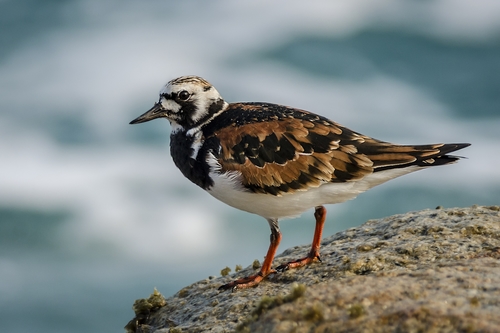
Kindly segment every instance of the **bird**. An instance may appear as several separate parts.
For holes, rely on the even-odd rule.
[[[375,186],[397,177],[425,168],[453,163],[462,157],[448,154],[467,147],[470,143],[401,145],[378,140],[354,131],[322,116],[302,109],[264,102],[226,102],[213,85],[201,77],[191,75],[176,78],[170,81],[160,90],[159,99],[149,110],[129,123],[136,124],[159,118],[166,118],[171,124],[170,151],[174,163],[186,178],[219,200],[237,209],[258,215],[266,219],[271,230],[270,244],[266,255],[258,273],[219,286],[220,291],[242,289],[256,286],[269,275],[320,261],[320,245],[326,217],[325,205],[340,203],[351,199]],[[296,217],[314,207],[315,227],[311,248],[305,257],[285,263],[273,269],[272,264],[282,237],[279,227],[279,221],[285,218]]]

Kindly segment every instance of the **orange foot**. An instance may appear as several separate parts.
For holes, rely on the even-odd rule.
[[[233,281],[220,287],[219,290],[232,290],[248,288],[256,286],[265,278],[269,275],[276,272],[276,270],[272,269],[272,263],[282,236],[279,230],[277,219],[268,219],[271,229],[271,240],[269,248],[261,269],[257,274],[253,275]],[[326,209],[322,206],[317,206],[314,215],[316,219],[316,225],[311,249],[307,257],[292,261],[277,268],[278,271],[284,271],[291,268],[297,268],[316,261],[320,261],[319,251],[324,223],[326,218]]]
[[[248,288],[253,287],[260,283],[264,278],[271,274],[277,272],[272,268],[272,263],[278,247],[282,237],[281,233],[278,227],[277,220],[272,220],[268,220],[271,230],[270,245],[264,261],[262,265],[261,269],[257,274],[253,275],[233,281],[220,287],[219,286],[219,290],[226,290],[230,289],[232,290]]]
[[[321,262],[321,260],[318,252],[317,254],[310,254],[306,257],[291,261],[287,263],[280,265],[275,269],[279,272],[283,272],[289,269],[298,268],[304,266],[313,262],[317,261]]]
[[[277,272],[274,270],[269,271],[265,276],[260,270],[257,274],[242,278],[231,282],[227,284],[223,285],[218,288],[220,290],[227,290],[231,289],[232,290],[243,289],[253,287],[260,283],[267,275]]]
[[[317,206],[314,215],[316,219],[316,225],[312,244],[311,249],[309,253],[306,257],[300,259],[294,260],[285,264],[281,265],[276,268],[277,271],[282,272],[292,268],[298,268],[304,266],[313,262],[317,261],[321,262],[319,251],[322,235],[322,233],[326,217],[326,209],[322,206]]]

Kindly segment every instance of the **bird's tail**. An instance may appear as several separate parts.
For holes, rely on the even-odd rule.
[[[366,154],[368,158],[374,162],[373,167],[373,171],[375,172],[398,168],[403,168],[413,166],[426,167],[450,164],[455,162],[462,157],[448,154],[471,145],[468,143],[442,144],[418,145],[391,145],[393,144],[381,145],[377,145],[365,146],[362,153]]]

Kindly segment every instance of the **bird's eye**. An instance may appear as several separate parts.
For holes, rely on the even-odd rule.
[[[184,101],[188,100],[190,96],[189,92],[188,92],[184,90],[178,93],[178,99],[182,101]]]

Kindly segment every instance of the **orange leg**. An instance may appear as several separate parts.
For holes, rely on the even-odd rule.
[[[230,289],[234,290],[247,288],[255,286],[266,277],[270,274],[277,272],[272,268],[272,264],[282,237],[282,235],[278,227],[278,221],[274,219],[267,220],[270,224],[271,230],[270,245],[268,250],[264,261],[262,266],[260,270],[257,274],[242,278],[221,286],[218,290],[226,290]]]
[[[322,237],[322,233],[326,217],[326,209],[322,206],[317,206],[314,214],[316,221],[315,231],[310,252],[306,257],[292,261],[288,263],[278,266],[277,269],[279,271],[283,271],[287,270],[291,268],[298,268],[315,261],[321,261],[319,251]]]

